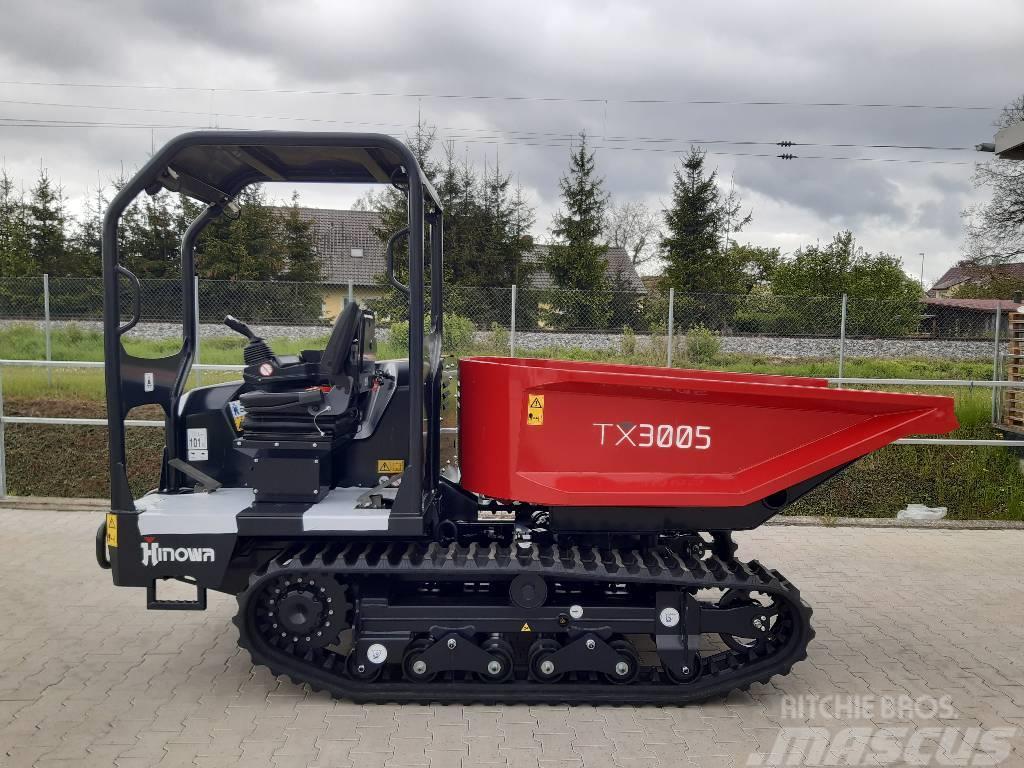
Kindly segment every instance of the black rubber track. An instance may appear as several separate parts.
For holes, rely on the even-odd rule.
[[[801,599],[798,591],[779,572],[766,569],[756,561],[723,560],[716,557],[698,560],[682,556],[665,547],[645,551],[605,550],[589,547],[532,546],[526,550],[498,545],[382,544],[351,543],[346,545],[314,545],[286,550],[253,575],[247,590],[238,595],[239,611],[234,620],[239,630],[239,645],[249,651],[254,664],[267,666],[274,674],[359,703],[397,702],[653,704],[672,705],[704,700],[787,674],[795,663],[805,658],[807,646],[815,634],[810,624],[811,608]],[[257,631],[251,598],[283,571],[336,577],[343,581],[379,578],[432,582],[453,580],[461,582],[510,580],[520,573],[537,573],[549,581],[574,582],[644,583],[667,587],[749,590],[772,595],[781,602],[782,642],[770,644],[766,652],[724,651],[703,657],[701,676],[693,683],[676,684],[657,669],[647,668],[647,675],[628,685],[614,685],[598,680],[565,680],[551,685],[525,679],[499,683],[454,679],[423,683],[383,676],[369,683],[349,677],[342,664],[305,659],[269,644]]]

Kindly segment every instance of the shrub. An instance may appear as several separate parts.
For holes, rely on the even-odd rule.
[[[653,332],[649,337],[647,357],[651,365],[660,366],[665,366],[667,359],[667,337]]]
[[[395,321],[390,326],[388,340],[389,344],[398,349],[408,350],[409,337],[409,325],[408,321]]]
[[[475,327],[471,320],[458,315],[445,313],[443,319],[442,352],[457,355],[468,352],[472,346],[475,331]],[[388,341],[391,346],[401,349],[408,349],[409,339],[409,326],[408,321],[399,321],[391,324]],[[424,331],[429,330],[429,317],[424,317]]]
[[[719,338],[714,332],[702,325],[695,325],[686,334],[685,346],[687,359],[698,364],[713,362],[719,355],[721,351],[721,343]]]
[[[442,348],[444,352],[457,355],[467,352],[471,349],[474,340],[475,326],[471,320],[460,315],[445,313],[443,317],[443,333]]]
[[[503,326],[496,321],[491,323],[491,337],[490,344],[494,352],[498,354],[506,354],[510,353],[510,338],[509,331]]]
[[[632,355],[636,353],[636,335],[628,325],[624,325],[622,328],[622,337],[619,341],[619,344],[624,355]]]
[[[748,334],[759,335],[768,331],[771,326],[772,320],[771,316],[763,312],[745,309],[740,309],[735,315],[733,321],[733,328],[735,332],[742,334]]]

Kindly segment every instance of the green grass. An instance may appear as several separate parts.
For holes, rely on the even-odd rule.
[[[1024,519],[1024,479],[1015,453],[1009,449],[918,446],[889,446],[863,459],[795,504],[789,511],[794,514],[887,517],[910,502],[949,506],[951,518]],[[12,493],[103,495],[104,429],[14,426],[8,428],[9,471]],[[0,371],[8,413],[19,412],[19,406],[44,415],[102,414],[103,374],[101,369],[53,370],[51,386],[45,369],[9,368]],[[846,376],[873,378],[991,379],[991,362],[921,359],[878,360],[853,358],[846,361]],[[966,438],[990,438],[999,436],[990,424],[991,394],[987,389],[928,387],[890,387],[894,391],[915,391],[953,396],[960,428],[950,436]],[[835,377],[837,360],[789,360],[747,355],[725,355],[697,367],[744,372]],[[70,326],[53,332],[53,358],[67,360],[103,360],[102,335]],[[28,325],[0,329],[0,358],[44,359],[46,346],[42,332]],[[659,355],[644,352],[628,355],[613,351],[593,351],[574,348],[552,348],[520,353],[532,356],[640,364],[660,364]],[[202,340],[201,359],[203,363],[240,364],[244,339],[227,336]],[[179,342],[138,340],[125,344],[132,354],[149,358],[176,353]],[[290,355],[307,348],[323,348],[327,334],[315,339],[269,339],[276,352]],[[67,470],[59,475],[39,471],[38,465],[72,446],[77,448],[60,461]],[[158,430],[134,430],[139,450],[153,453],[159,443]],[[159,457],[150,457],[132,486],[148,488]],[[203,385],[240,378],[236,372],[201,372]],[[403,357],[406,351],[380,344],[378,357]],[[464,354],[488,354],[502,351],[480,346]],[[92,455],[96,466],[79,466],[83,455]],[[85,441],[96,445],[92,451],[82,449]],[[197,384],[194,371],[189,386]]]

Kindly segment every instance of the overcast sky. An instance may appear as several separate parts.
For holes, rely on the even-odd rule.
[[[1024,3],[1007,0],[959,2],[766,2],[691,3],[529,2],[201,2],[151,0],[30,3],[4,0],[0,43],[0,155],[9,173],[30,185],[42,162],[62,184],[74,207],[89,189],[143,163],[152,148],[183,130],[206,127],[376,130],[405,136],[420,112],[458,152],[516,173],[537,211],[536,235],[546,237],[571,134],[585,129],[595,139],[599,168],[615,201],[642,200],[659,209],[668,198],[673,165],[692,139],[706,141],[725,184],[731,176],[755,219],[738,239],[788,250],[850,227],[866,249],[897,253],[915,275],[926,252],[925,278],[931,281],[958,258],[962,240],[960,210],[979,198],[970,183],[977,152],[814,146],[782,150],[770,144],[724,143],[790,140],[823,144],[888,144],[968,147],[991,138],[998,108],[1024,92]],[[981,106],[984,110],[693,104],[694,100],[870,103]],[[347,206],[361,190],[302,189],[308,205]],[[774,158],[779,151],[818,156],[943,161],[930,163]],[[440,96],[489,96],[526,98],[444,98]]]

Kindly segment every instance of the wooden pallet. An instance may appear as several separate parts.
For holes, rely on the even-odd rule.
[[[1019,411],[1024,413],[1024,390],[1014,389],[1005,389],[1003,396],[1004,409],[1008,413],[1011,411]]]
[[[1008,337],[1010,341],[1024,341],[1024,313],[1009,313],[1008,318]]]
[[[1002,413],[1002,421],[1008,425],[1017,426],[1024,426],[1024,402],[1019,402],[1013,405],[1007,404]]]
[[[1021,387],[1003,389],[1000,425],[1014,431],[1024,431],[1024,312],[1010,312],[1008,318],[1007,350],[1005,361],[1005,373],[1008,381],[1021,382]]]
[[[1008,344],[1007,351],[1003,354],[1003,358],[1008,360],[1013,359],[1020,359],[1024,360],[1024,341],[1011,341]]]

